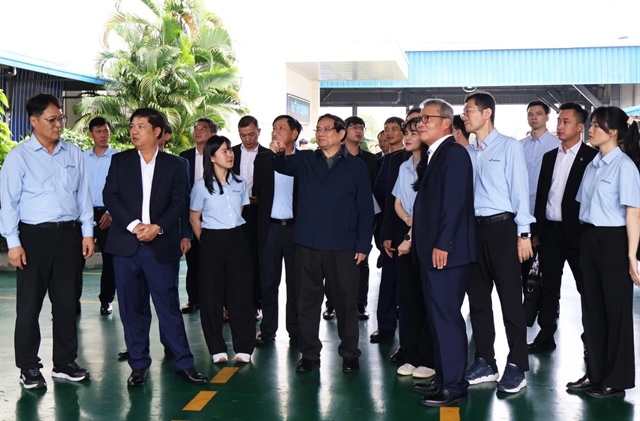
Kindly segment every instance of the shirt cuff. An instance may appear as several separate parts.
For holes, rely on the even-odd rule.
[[[6,237],[7,245],[8,249],[21,246],[21,242],[19,237],[19,233],[14,235],[10,235]]]
[[[141,223],[142,222],[138,219],[137,219],[133,221],[126,227],[127,230],[133,234],[133,230],[137,225]]]
[[[530,229],[530,225],[518,225],[517,228],[517,234],[519,235],[523,233],[531,233]]]
[[[81,229],[83,238],[93,237],[94,235],[94,224],[92,220],[91,223],[83,223]]]

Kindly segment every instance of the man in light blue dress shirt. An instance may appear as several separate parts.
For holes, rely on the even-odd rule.
[[[17,268],[15,344],[15,358],[17,367],[21,370],[20,382],[25,389],[46,388],[47,384],[40,371],[42,367],[38,354],[41,338],[38,318],[47,291],[52,305],[53,323],[53,377],[77,382],[89,378],[89,372],[76,363],[78,345],[76,323],[76,282],[82,275],[82,260],[91,257],[94,251],[93,232],[93,214],[88,180],[80,148],[59,139],[65,121],[59,100],[54,95],[40,94],[28,100],[26,107],[33,130],[32,136],[15,147],[7,154],[0,176],[0,233],[7,239],[9,263]]]
[[[499,380],[494,348],[495,334],[491,295],[494,284],[500,298],[506,334],[510,351],[503,376],[498,384],[498,392],[516,393],[526,386],[525,371],[529,369],[526,336],[526,323],[522,300],[520,263],[532,257],[530,225],[536,221],[530,213],[528,183],[524,152],[521,144],[515,139],[502,135],[494,128],[495,100],[489,93],[475,92],[465,99],[463,118],[467,131],[476,133],[476,140],[467,148],[474,167],[474,199],[475,215],[478,228],[478,263],[472,265],[468,290],[473,335],[476,346],[475,362],[467,369],[466,379],[471,385]]]
[[[89,123],[89,135],[94,142],[94,147],[83,152],[88,175],[95,222],[94,235],[101,250],[102,264],[99,299],[101,303],[100,314],[105,315],[112,314],[112,302],[115,297],[115,282],[112,255],[104,251],[106,244],[106,240],[111,222],[111,216],[104,205],[102,193],[112,156],[118,151],[109,146],[111,131],[109,122],[104,117],[95,117]]]

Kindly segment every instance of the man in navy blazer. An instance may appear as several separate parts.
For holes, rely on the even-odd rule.
[[[187,174],[183,163],[178,157],[159,151],[157,141],[162,135],[166,123],[164,118],[156,109],[143,108],[135,111],[131,118],[130,135],[134,148],[113,156],[103,192],[104,201],[112,216],[112,224],[107,238],[106,251],[114,255],[114,267],[119,306],[132,373],[127,382],[129,386],[142,386],[146,381],[151,360],[149,353],[149,333],[151,322],[150,295],[153,300],[165,344],[174,354],[173,363],[178,377],[194,384],[205,384],[208,380],[194,369],[194,357],[190,351],[180,310],[176,280],[178,267],[177,263],[181,256],[179,221],[188,198],[185,188]]]
[[[470,266],[476,259],[476,238],[475,231],[472,163],[466,150],[456,142],[452,134],[453,108],[446,102],[439,99],[429,99],[423,103],[418,128],[421,141],[429,145],[427,160],[426,170],[418,172],[419,188],[415,202],[412,231],[406,239],[412,242],[412,252],[419,262],[426,307],[435,341],[435,364],[436,376],[430,384],[414,384],[414,390],[427,394],[421,401],[422,405],[437,407],[449,405],[466,400],[468,384],[465,378],[467,358],[467,339],[465,322],[460,310],[465,296]]]

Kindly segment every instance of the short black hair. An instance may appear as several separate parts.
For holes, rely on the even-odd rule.
[[[92,130],[96,127],[101,127],[105,125],[109,125],[108,126],[111,131],[111,125],[107,119],[103,117],[96,117],[89,121],[89,131],[92,132]]]
[[[414,107],[407,111],[409,112],[406,113],[406,117],[413,113],[417,113],[419,114],[421,113],[421,109],[418,105],[418,107]]]
[[[399,117],[389,117],[389,118],[385,120],[384,125],[396,123],[397,124],[402,128],[404,121],[404,120]]]
[[[335,115],[327,113],[319,117],[317,121],[318,123],[323,119],[327,118],[333,120],[333,125],[334,129],[338,132],[341,131],[345,131],[345,133],[344,137],[346,137],[346,126],[345,121],[341,118]]]
[[[585,124],[587,120],[588,116],[588,112],[579,104],[572,102],[568,102],[560,105],[559,110],[574,110],[574,115],[579,124]]]
[[[26,104],[26,110],[29,117],[33,116],[38,117],[42,115],[47,107],[52,104],[57,108],[60,109],[62,108],[61,104],[59,100],[56,96],[49,94],[41,93],[29,99]]]
[[[212,120],[208,118],[199,118],[196,123],[197,126],[197,123],[203,122],[209,125],[210,131],[216,135],[219,129],[218,125]]]
[[[160,128],[161,130],[160,134],[157,138],[161,137],[166,125],[166,120],[163,114],[159,111],[152,108],[138,108],[132,115],[130,119],[131,123],[135,117],[146,117],[149,123],[155,131],[155,128]]]
[[[164,132],[164,134],[172,134],[172,129],[171,125],[167,122],[165,125]]]
[[[495,114],[496,102],[494,97],[490,93],[482,91],[477,91],[466,96],[464,100],[465,103],[473,99],[475,101],[475,105],[478,107],[479,111],[483,111],[485,109],[489,109],[492,111],[490,120],[491,120],[492,125],[495,121]]]
[[[256,128],[259,128],[258,120],[254,117],[250,115],[246,115],[241,118],[238,123],[238,129],[250,126],[252,124],[254,124]]]
[[[365,121],[361,118],[357,116],[351,116],[346,119],[345,118],[345,123],[346,127],[348,127],[352,125],[362,125],[366,127]]]
[[[543,109],[545,114],[548,115],[550,114],[550,108],[547,104],[542,101],[536,100],[532,101],[527,104],[527,111],[532,107],[537,106],[541,106]]]
[[[466,139],[469,139],[470,135],[466,130],[464,123],[460,115],[455,115],[453,119],[452,124],[454,130],[456,129],[461,131],[463,135]]]
[[[286,119],[289,126],[292,131],[295,130],[298,132],[298,136],[293,140],[297,140],[299,135],[302,131],[302,126],[300,122],[296,119],[289,115],[280,115],[273,120],[273,125],[277,121],[282,119]]]

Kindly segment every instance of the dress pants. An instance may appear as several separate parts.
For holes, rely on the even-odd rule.
[[[223,308],[225,301],[230,314],[229,323],[231,330],[234,352],[252,354],[255,346],[255,322],[253,308],[254,304],[252,282],[253,269],[249,246],[243,226],[230,229],[203,229],[200,239],[200,257],[199,278],[200,294],[200,317],[205,340],[211,355],[227,352],[227,346],[223,336]]]
[[[357,296],[356,301],[358,306],[366,307],[368,304],[369,278],[370,274],[370,270],[367,258],[359,266],[359,284]],[[327,298],[326,307],[334,307],[333,302],[331,298],[329,298],[333,296],[328,286],[325,285],[325,294]]]
[[[587,376],[593,383],[616,389],[629,389],[634,387],[635,372],[634,355],[633,317],[632,310],[634,285],[629,275],[628,246],[626,227],[598,227],[587,230],[581,238],[580,257],[580,264],[583,274],[583,315],[587,353]]]
[[[198,280],[199,280],[199,266],[200,246],[200,242],[194,235],[191,242],[191,247],[185,255],[187,267],[186,280],[186,289],[188,297],[188,302],[192,304],[200,304]]]
[[[521,267],[517,253],[517,230],[514,220],[510,218],[490,225],[479,225],[477,233],[478,241],[478,263],[472,263],[468,288],[468,293],[473,336],[476,346],[475,358],[482,357],[490,364],[495,363],[495,330],[491,296],[494,283],[500,300],[509,350],[507,361],[516,365],[525,372],[529,369],[526,335],[526,321],[522,302],[523,298],[521,276]]]
[[[338,327],[338,332],[341,342],[338,351],[340,356],[348,358],[357,358],[362,354],[358,348],[359,332],[356,298],[358,289],[358,267],[354,261],[355,251],[318,250],[298,245],[296,252],[296,266],[297,296],[299,327],[299,350],[304,358],[312,360],[319,360],[322,346],[319,336],[319,327],[321,310],[324,294],[323,279],[334,293],[334,302]]]
[[[542,279],[540,309],[537,322],[541,329],[537,336],[537,340],[545,342],[552,341],[557,328],[557,322],[556,318],[559,308],[561,281],[565,262],[568,262],[575,280],[578,292],[582,295],[583,283],[582,273],[579,262],[580,251],[578,247],[572,247],[567,240],[561,223],[548,221],[541,236],[543,240],[539,247],[540,270],[543,275]]]
[[[109,228],[103,229],[105,230],[99,228],[99,222],[106,211],[106,208],[102,207],[94,207],[94,220],[97,224],[94,228],[94,236],[96,239],[100,249],[103,263],[102,267],[100,283],[100,290],[99,299],[102,305],[106,305],[114,301],[116,288],[115,283],[115,278],[113,264],[113,257],[111,254],[104,251],[106,246],[106,241],[109,230]]]
[[[21,369],[42,368],[38,354],[41,338],[39,322],[39,316],[45,296],[48,292],[52,306],[53,322],[53,365],[57,367],[76,361],[78,347],[76,323],[76,305],[77,299],[75,285],[78,277],[82,275],[81,235],[78,227],[64,228],[41,228],[37,226],[19,223],[20,240],[28,261],[23,270],[17,269],[16,304],[16,317],[14,341],[16,366]]]
[[[260,325],[260,331],[265,335],[275,335],[278,328],[278,291],[282,275],[283,258],[285,267],[287,299],[286,304],[286,328],[291,338],[298,337],[298,322],[296,300],[295,267],[295,252],[296,246],[293,240],[294,225],[282,225],[275,223],[270,223],[265,245],[260,245],[260,272],[263,318]]]
[[[174,355],[173,363],[176,370],[184,370],[194,366],[194,359],[189,347],[182,315],[180,311],[178,289],[176,284],[177,268],[176,261],[162,262],[157,260],[150,244],[141,245],[133,256],[126,257],[114,255],[114,266],[119,312],[123,325],[126,345],[130,355],[129,364],[132,369],[148,368],[152,361],[149,354],[149,335],[152,316],[149,304],[149,296],[153,301],[157,316],[163,344],[169,348]]]
[[[396,260],[397,256],[390,258],[383,250],[382,255],[382,262],[381,277],[379,289],[378,303],[376,313],[378,326],[378,330],[394,332],[396,330],[398,314],[398,306],[397,293],[398,285],[396,265]]]
[[[465,379],[465,373],[467,365],[467,346],[466,325],[461,312],[461,307],[463,303],[469,275],[469,265],[460,266],[452,268],[434,269],[429,255],[426,262],[420,262],[420,270],[424,295],[424,300],[434,340],[436,381],[445,389],[456,396],[467,396],[468,383]]]
[[[260,277],[258,271],[254,269],[259,267],[259,250],[257,238],[257,205],[247,205],[243,207],[242,216],[245,221],[243,225],[250,249],[250,255],[249,259],[253,269],[252,273],[254,309],[261,309],[262,307],[261,300],[262,302],[260,283]],[[251,313],[255,317],[254,311],[252,309]]]

